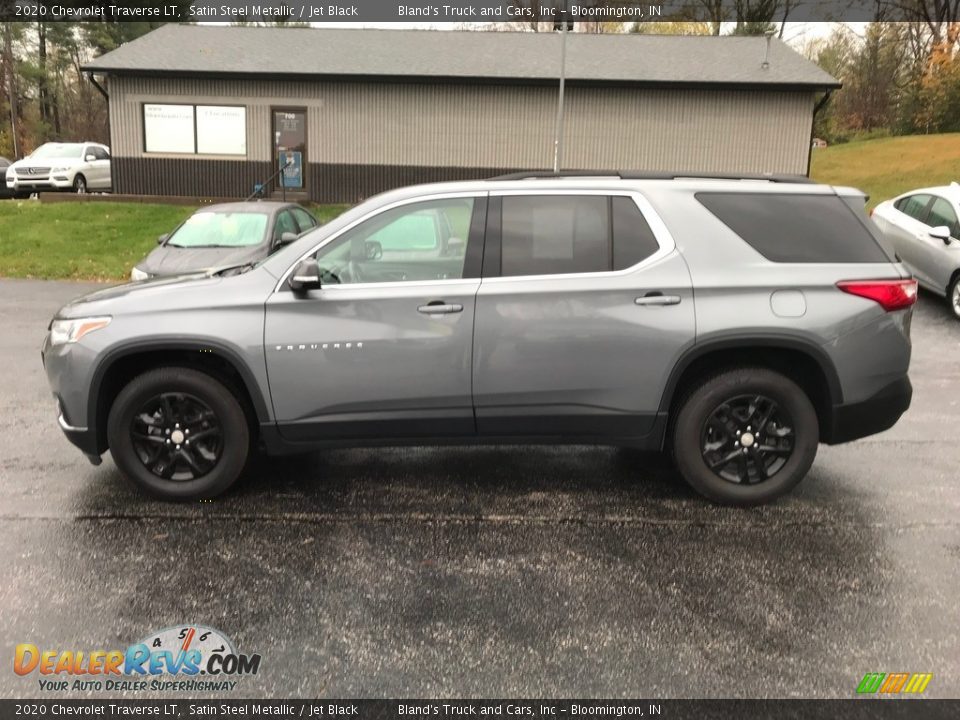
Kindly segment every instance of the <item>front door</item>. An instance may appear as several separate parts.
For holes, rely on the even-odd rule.
[[[460,436],[475,432],[471,392],[471,364],[475,297],[479,286],[486,198],[469,196],[411,202],[380,211],[319,248],[314,254],[321,269],[324,286],[318,290],[295,294],[285,285],[266,303],[265,350],[273,405],[281,434],[291,441]]]
[[[590,194],[574,192],[559,194],[535,193],[491,197],[483,282],[477,298],[474,356],[474,395],[478,431],[480,435],[636,439],[640,445],[653,431],[667,378],[682,350],[693,343],[695,335],[693,296],[689,273],[665,226],[642,197],[632,194]]]
[[[275,181],[275,188],[279,191],[286,190],[303,193],[306,189],[305,173],[307,165],[307,144],[306,111],[302,109],[274,109],[273,114],[274,157],[279,171]]]

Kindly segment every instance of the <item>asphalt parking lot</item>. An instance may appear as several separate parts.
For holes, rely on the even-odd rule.
[[[865,672],[933,672],[927,697],[960,697],[960,440],[960,326],[936,298],[923,294],[914,319],[913,407],[893,430],[846,446],[823,447],[811,473],[792,495],[773,506],[748,510],[715,508],[692,494],[662,461],[628,451],[604,448],[472,448],[344,450],[270,462],[259,460],[237,488],[213,503],[184,506],[149,501],[125,485],[108,456],[94,468],[60,435],[40,362],[39,347],[51,314],[90,285],[2,279],[0,304],[4,341],[0,346],[0,578],[0,697],[38,696],[37,675],[21,679],[11,671],[13,647],[26,641],[50,649],[120,649],[160,628],[186,623],[210,624],[232,637],[240,652],[262,654],[260,674],[243,679],[237,697],[284,696],[851,697]]]

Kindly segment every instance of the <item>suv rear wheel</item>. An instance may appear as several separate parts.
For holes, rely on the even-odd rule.
[[[814,460],[819,442],[819,425],[813,405],[802,389],[790,379],[776,372],[762,368],[739,368],[717,374],[700,383],[682,401],[673,429],[672,442],[676,464],[685,480],[702,495],[719,503],[741,505],[754,505],[770,501],[788,492],[806,475]]]
[[[243,408],[230,390],[211,376],[189,368],[165,368],[150,371],[133,379],[118,395],[110,411],[107,431],[111,455],[124,475],[142,489],[157,497],[172,500],[188,500],[211,497],[224,491],[237,479],[247,460],[250,442],[249,429]]]

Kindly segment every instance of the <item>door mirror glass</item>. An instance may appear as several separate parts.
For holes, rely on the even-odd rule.
[[[313,258],[309,258],[300,262],[295,268],[289,280],[289,287],[296,292],[303,292],[321,287],[321,276],[319,267],[317,261]]]
[[[940,225],[941,226],[932,227],[929,231],[929,235],[933,238],[941,240],[946,244],[950,244],[951,236],[950,228],[946,226]]]
[[[157,237],[157,244],[160,245],[164,244],[167,240],[169,238],[169,234],[163,234]]]

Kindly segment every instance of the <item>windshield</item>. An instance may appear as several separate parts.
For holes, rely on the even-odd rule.
[[[257,245],[264,242],[268,218],[267,214],[252,212],[211,212],[205,211],[196,213],[185,221],[170,237],[166,244],[178,247],[240,247]]]
[[[39,147],[32,153],[31,158],[40,159],[67,158],[80,158],[84,147],[84,144],[76,144],[48,143]]]

